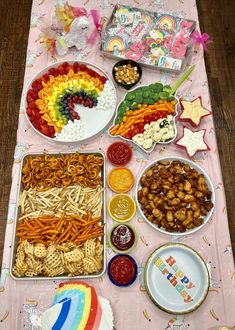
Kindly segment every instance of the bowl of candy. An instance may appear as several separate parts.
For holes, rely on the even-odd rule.
[[[130,60],[121,60],[115,64],[112,71],[113,77],[116,83],[120,86],[128,90],[135,86],[140,80],[142,76],[142,70],[140,65],[134,61]]]
[[[101,133],[113,118],[115,112],[117,99],[115,87],[112,81],[102,69],[88,62],[70,62],[64,62],[56,63],[47,67],[38,73],[33,79],[29,85],[25,96],[24,103],[25,114],[27,119],[33,130],[48,140],[61,143],[72,142],[83,142],[88,141]]]

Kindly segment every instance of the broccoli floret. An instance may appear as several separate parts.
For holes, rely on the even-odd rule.
[[[137,102],[133,102],[130,108],[132,110],[138,109],[137,108],[137,104],[138,106]]]
[[[122,117],[117,116],[117,118],[115,120],[115,124],[120,124],[122,121]]]
[[[141,87],[135,90],[136,95],[143,95],[143,87]]]
[[[154,91],[158,93],[162,92],[163,90],[163,84],[161,83],[155,83],[154,86]]]
[[[143,94],[144,99],[145,97],[148,98],[149,97],[151,93],[147,90],[148,91],[144,91]]]
[[[147,104],[154,104],[154,99],[149,97],[147,100]]]
[[[172,95],[169,95],[167,99],[167,101],[174,101],[175,99],[176,98]]]
[[[155,90],[155,84],[150,84],[149,86],[149,90],[154,92]]]
[[[134,100],[135,98],[135,92],[131,92],[127,93],[127,94],[125,98],[125,100],[130,101]]]
[[[142,95],[137,95],[135,98],[135,102],[138,104],[142,104],[143,103],[143,99]]]
[[[147,91],[148,93],[149,89],[149,86],[142,86],[144,87],[140,87],[142,88],[142,92],[146,92]]]
[[[159,95],[160,99],[163,100],[167,100],[169,96],[170,95],[166,92],[160,92]]]
[[[159,94],[157,93],[153,93],[155,94],[151,95],[151,98],[153,98],[155,102],[159,100]]]
[[[121,118],[122,117],[125,115],[126,111],[127,110],[122,109],[120,110],[119,110],[118,114]]]
[[[171,87],[172,86],[166,85],[163,87],[163,91],[169,93],[171,93],[172,90]]]
[[[131,101],[125,100],[124,102],[123,100],[123,105],[128,108],[130,108],[130,107],[133,102]]]

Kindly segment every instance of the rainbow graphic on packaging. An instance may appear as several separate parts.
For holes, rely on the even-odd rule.
[[[169,282],[179,293],[183,298],[184,302],[188,303],[193,301],[193,299],[189,293],[188,291],[193,288],[195,288],[195,286],[190,280],[188,276],[186,276],[184,272],[177,266],[176,261],[171,255],[163,261],[162,258],[158,257],[155,261],[154,263],[156,267],[160,270],[162,274],[166,276],[166,278]],[[169,268],[168,266],[170,266],[170,270]]]

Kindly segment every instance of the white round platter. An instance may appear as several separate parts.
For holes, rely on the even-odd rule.
[[[49,137],[43,134],[33,126],[26,112],[27,105],[27,101],[26,99],[28,90],[32,88],[32,83],[46,73],[52,68],[56,68],[60,65],[64,63],[64,61],[58,62],[48,66],[39,72],[34,77],[28,86],[26,90],[25,94],[23,98],[23,106],[26,118],[28,122],[35,132],[36,132],[41,136],[49,141],[59,143],[83,143],[87,142],[101,134],[108,126],[113,118],[116,108],[117,100],[116,89],[111,78],[99,67],[91,63],[87,62],[79,61],[78,64],[83,64],[97,72],[99,74],[106,77],[110,83],[114,91],[115,97],[115,106],[107,110],[97,110],[96,107],[92,108],[86,108],[82,105],[76,105],[75,109],[78,113],[80,117],[83,130],[82,136],[79,140],[71,141],[64,141],[58,140],[54,138]],[[76,61],[65,61],[69,64],[72,64]]]
[[[184,314],[189,313],[197,309],[203,302],[206,298],[209,288],[209,274],[205,262],[197,252],[186,245],[177,243],[169,243],[158,248],[151,254],[146,263],[144,276],[146,291],[153,302],[161,309],[172,314]]]
[[[176,157],[171,156],[167,157],[161,158],[152,162],[144,168],[139,177],[136,184],[136,190],[135,194],[136,202],[139,211],[142,217],[155,229],[162,233],[167,234],[173,236],[183,236],[185,235],[194,233],[204,227],[211,217],[214,209],[214,207],[210,210],[204,218],[204,221],[201,226],[186,230],[185,232],[169,232],[164,229],[165,228],[160,227],[160,228],[146,218],[141,208],[141,206],[138,200],[138,192],[141,188],[141,186],[140,182],[141,178],[147,170],[160,161],[172,161],[177,160],[190,165],[190,167],[197,170],[198,172],[203,174],[204,176],[209,189],[212,193],[211,200],[214,206],[215,204],[215,193],[213,185],[211,179],[202,167],[190,160],[180,157]]]

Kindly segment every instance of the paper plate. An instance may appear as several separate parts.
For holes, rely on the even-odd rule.
[[[184,244],[174,243],[170,243],[159,247],[153,252],[146,263],[144,277],[146,290],[149,296],[156,305],[161,309],[169,313],[176,314],[184,314],[189,313],[197,309],[203,302],[208,294],[209,286],[209,274],[205,263],[197,252]]]

